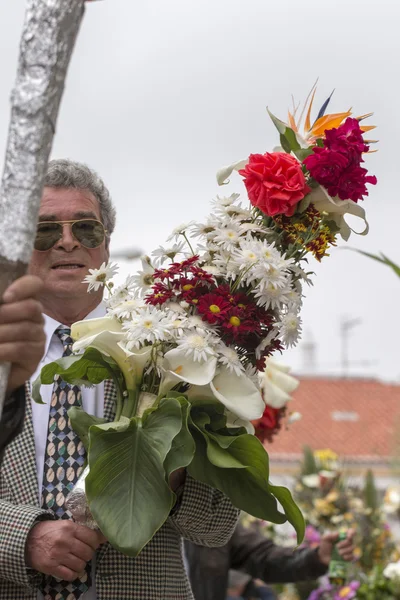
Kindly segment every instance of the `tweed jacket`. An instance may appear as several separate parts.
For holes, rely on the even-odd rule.
[[[216,546],[225,544],[231,536],[237,522],[238,512],[226,497],[218,491],[196,481],[188,475],[179,506],[137,558],[129,558],[118,552],[107,543],[100,546],[96,556],[96,591],[98,600],[188,600],[193,598],[183,562],[182,547],[182,537],[198,544]],[[25,544],[30,529],[40,520],[55,518],[51,513],[40,508],[38,498],[34,437],[31,406],[28,386],[26,386],[27,402],[24,430],[8,447],[5,453],[0,474],[0,600],[35,600],[43,575],[27,568],[25,562]],[[112,420],[115,394],[112,384],[106,381],[104,391],[104,414],[107,419]]]

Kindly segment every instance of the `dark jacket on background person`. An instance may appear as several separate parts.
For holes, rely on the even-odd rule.
[[[2,416],[0,422],[0,467],[6,446],[11,443],[18,434],[22,431],[25,414],[25,391],[22,386],[20,389],[7,399],[4,404]]]
[[[250,528],[246,528],[239,524],[236,529],[229,543],[224,546],[215,548],[208,548],[185,541],[185,552],[188,565],[189,576],[195,600],[225,600],[227,592],[229,570],[234,569],[245,573],[256,579],[260,579],[267,583],[287,583],[312,579],[316,579],[326,573],[327,567],[320,562],[316,549],[295,549],[278,546],[257,530]]]

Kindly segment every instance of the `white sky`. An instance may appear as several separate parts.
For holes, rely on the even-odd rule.
[[[209,210],[209,202],[218,192],[214,173],[221,166],[252,153],[269,151],[277,142],[276,132],[265,112],[267,103],[276,115],[284,117],[293,92],[297,100],[303,100],[318,75],[320,79],[318,95],[319,105],[335,87],[331,109],[337,112],[352,106],[356,115],[374,111],[373,123],[378,125],[379,153],[367,157],[367,168],[380,179],[364,203],[372,230],[367,237],[353,237],[349,245],[373,252],[382,251],[400,263],[398,224],[400,220],[398,157],[400,87],[398,77],[400,49],[399,23],[400,4],[392,0],[281,0],[277,3],[266,0],[158,0],[144,3],[137,0],[106,0],[89,4],[71,67],[59,121],[53,155],[84,161],[99,171],[111,190],[118,212],[118,223],[112,246],[115,250],[135,246],[148,253],[163,242],[175,224],[192,219],[202,220]],[[338,373],[340,360],[340,323],[342,316],[359,317],[363,323],[352,331],[350,342],[351,373],[400,381],[398,342],[400,335],[399,303],[400,282],[387,268],[342,249],[335,250],[317,269],[314,288],[307,291],[303,313],[305,340],[316,342],[318,373]],[[24,0],[0,3],[0,141],[4,151],[9,117],[9,95],[14,81],[19,40],[25,6]],[[301,345],[283,358],[301,372],[304,354]],[[240,179],[234,177],[228,191],[244,191]],[[123,275],[136,268],[137,263],[121,265]]]

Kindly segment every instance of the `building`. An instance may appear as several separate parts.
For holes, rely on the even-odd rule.
[[[372,469],[381,488],[400,480],[393,468],[394,459],[398,458],[400,463],[400,385],[390,384],[370,379],[363,379],[319,377],[300,377],[301,382],[289,406],[289,411],[298,411],[303,415],[301,420],[289,426],[285,424],[272,443],[267,446],[271,461],[271,480],[289,485],[293,475],[297,473],[304,445],[308,445],[315,449],[331,448],[342,458],[342,467],[349,476],[359,477],[364,475],[367,469]]]

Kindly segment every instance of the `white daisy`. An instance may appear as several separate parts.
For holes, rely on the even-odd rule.
[[[143,300],[138,298],[127,298],[126,300],[119,304],[109,310],[109,313],[118,318],[124,320],[128,320],[132,319],[137,312],[145,307]]]
[[[220,227],[216,228],[214,239],[214,242],[218,244],[225,250],[230,251],[234,250],[237,246],[241,236],[242,232],[241,233],[240,223],[236,223],[233,219],[230,219],[229,222]]]
[[[221,270],[215,265],[211,265],[207,264],[201,267],[204,271],[216,277],[221,276],[222,274]]]
[[[282,340],[286,347],[289,348],[295,346],[299,339],[300,338],[302,329],[301,324],[302,322],[300,316],[293,312],[289,312],[282,316],[280,321],[274,325],[279,328],[279,333]]]
[[[249,281],[258,281],[258,288],[262,291],[270,285],[279,288],[283,288],[288,286],[290,282],[289,279],[289,274],[285,270],[278,267],[277,264],[262,262],[264,263],[258,263],[252,270],[250,278],[249,276]]]
[[[153,278],[154,269],[149,262],[148,257],[141,258],[142,266],[142,270],[137,272],[137,274],[131,277],[131,281],[132,285],[139,295],[143,296],[150,289],[154,282],[154,276]]]
[[[126,322],[122,328],[126,331],[127,343],[127,349],[138,348],[145,343],[154,343],[160,340],[164,340],[170,335],[171,323],[171,319],[167,317],[165,313],[153,306],[150,306],[145,309],[142,309],[135,314],[130,322]]]
[[[182,223],[173,229],[173,230],[170,236],[168,237],[166,241],[168,242],[173,240],[178,241],[179,237],[185,234],[189,228],[190,228],[196,223],[193,221],[191,221],[187,223]]]
[[[218,359],[220,363],[224,365],[232,372],[234,372],[239,376],[244,372],[244,368],[243,364],[240,360],[240,358],[234,348],[226,346],[225,344],[220,344],[218,347]]]
[[[152,252],[152,256],[156,257],[157,264],[160,265],[166,261],[167,259],[174,260],[177,254],[188,254],[184,252],[185,243],[181,241],[177,244],[173,244],[172,246],[168,247],[159,246],[157,249]]]
[[[191,236],[194,237],[205,237],[210,238],[214,232],[215,230],[215,226],[208,222],[204,223],[206,224],[200,223],[196,223],[191,229]]]
[[[282,288],[270,283],[262,289],[257,289],[253,290],[253,293],[257,299],[257,303],[259,306],[263,306],[267,309],[280,309],[284,305],[288,305],[288,293],[291,291],[289,287],[284,287]]]
[[[186,356],[192,356],[195,361],[205,361],[209,358],[215,356],[215,345],[218,341],[218,339],[213,339],[209,333],[197,331],[196,332],[187,334],[182,337],[177,339],[178,346],[184,351]]]
[[[236,264],[239,269],[248,269],[258,263],[259,259],[255,246],[252,242],[242,241],[240,244],[240,248],[235,249],[232,255],[232,261]]]
[[[249,363],[246,367],[245,369],[245,373],[246,377],[248,377],[259,390],[260,388],[259,373],[257,369],[253,365]]]
[[[89,269],[89,274],[85,276],[84,281],[83,279],[82,283],[88,283],[88,292],[97,291],[100,287],[104,286],[106,282],[113,278],[113,276],[118,272],[118,267],[116,264],[103,262],[99,268],[100,269]]]

